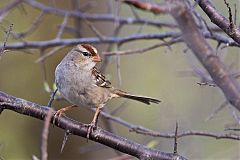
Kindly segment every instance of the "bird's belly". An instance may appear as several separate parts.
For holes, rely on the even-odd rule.
[[[59,91],[66,100],[78,106],[87,107],[95,107],[99,105],[102,106],[106,103],[110,96],[110,92],[105,88],[95,85],[95,82],[93,78],[92,80],[92,74],[88,72],[72,72],[71,78],[68,76],[66,76],[67,72],[69,72],[69,70],[65,70],[60,72],[57,66],[56,73],[58,78],[56,80],[56,84]]]
[[[65,86],[58,86],[59,91],[67,101],[74,104],[78,106],[85,107],[95,107],[99,105],[101,107],[106,103],[110,96],[109,92],[104,88],[92,85],[84,87],[73,86],[69,87],[64,85]]]

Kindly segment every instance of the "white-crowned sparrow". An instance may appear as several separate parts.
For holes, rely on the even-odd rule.
[[[146,104],[155,103],[159,103],[160,101],[156,99],[148,97],[140,96],[133,95],[115,88],[111,84],[105,77],[105,76],[100,73],[96,67],[95,68],[96,63],[101,62],[101,58],[98,53],[96,49],[92,46],[88,44],[80,44],[73,48],[64,58],[57,67],[55,71],[55,79],[58,90],[65,99],[71,103],[77,106],[88,107],[95,107],[96,111],[93,119],[89,126],[87,137],[88,139],[90,133],[96,126],[97,119],[101,108],[105,105],[107,101],[113,98],[120,97],[128,98],[142,102]],[[55,115],[60,116],[64,112],[73,107],[71,106],[69,107],[63,108],[57,111]]]

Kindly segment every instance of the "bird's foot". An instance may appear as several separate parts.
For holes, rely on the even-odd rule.
[[[54,113],[53,122],[53,126],[56,125],[56,119],[58,119],[63,115],[65,115],[64,111],[65,113],[65,109],[63,108],[58,110]]]
[[[87,133],[87,137],[86,135],[87,141],[89,139],[90,135],[97,127],[96,122],[93,121],[89,124],[84,124],[84,126],[88,128]]]
[[[56,123],[55,124],[56,120],[57,119],[58,119],[63,115],[65,115],[65,112],[69,110],[74,107],[76,107],[76,105],[71,105],[60,109],[55,112],[53,119],[53,127]]]

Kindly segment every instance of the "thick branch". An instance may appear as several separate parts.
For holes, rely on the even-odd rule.
[[[133,156],[138,157],[136,158],[147,160],[145,159],[162,160],[173,160],[175,159],[184,160],[185,158],[173,153],[167,153],[154,149],[147,148],[146,146],[137,143],[129,140],[125,138],[113,134],[100,128],[98,128],[90,134],[90,139],[96,142],[103,144],[112,148]],[[25,115],[37,118],[37,119],[44,120],[47,115],[49,110],[46,106],[42,106],[26,100],[14,97],[3,92],[0,92],[0,112],[6,109],[14,111],[19,113]],[[68,131],[72,134],[77,135],[82,137],[86,137],[87,133],[87,129],[82,123],[72,120],[66,116],[62,116],[62,117],[56,120],[56,126],[63,129]]]
[[[183,34],[182,35],[187,45],[193,52],[209,73],[214,81],[224,93],[228,101],[240,111],[240,87],[237,81],[227,69],[224,64],[215,53],[202,34],[199,30],[195,22],[190,9],[188,9],[183,0],[178,1],[176,0],[169,0],[169,4],[168,5],[172,7],[171,13],[175,19],[179,26],[179,27]]]
[[[223,30],[229,36],[236,42],[239,44],[240,44],[240,32],[239,28],[237,28],[234,24],[230,23],[229,20],[219,13],[209,0],[195,0],[206,14],[207,14],[211,21]],[[233,27],[231,26],[233,25]]]

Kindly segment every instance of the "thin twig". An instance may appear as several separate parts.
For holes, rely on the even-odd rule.
[[[44,16],[44,12],[41,12],[39,15],[26,30],[22,32],[14,32],[13,34],[16,38],[20,39],[30,35],[30,33],[33,33],[41,23],[43,20]]]
[[[113,116],[107,113],[102,111],[100,114],[101,116],[117,123],[126,127],[130,129],[130,131],[145,135],[147,135],[155,137],[172,138],[170,139],[175,138],[175,133],[165,133],[154,131],[151,130],[142,126],[133,124],[126,121],[118,117]],[[240,135],[230,134],[219,134],[208,132],[198,131],[194,131],[188,130],[190,131],[184,131],[180,133],[178,133],[178,138],[189,136],[200,136],[218,139],[225,139],[240,140]],[[95,111],[93,110],[92,110],[93,112]]]
[[[105,38],[105,37],[101,32],[97,30],[95,26],[89,21],[86,19],[84,19],[86,23],[90,28],[96,35],[100,40],[104,40]]]
[[[24,49],[29,48],[27,49],[36,48],[47,48],[64,45],[73,45],[81,43],[86,43],[97,44],[101,43],[102,44],[113,44],[115,43],[121,45],[128,42],[132,41],[143,40],[164,39],[169,38],[173,38],[177,37],[181,35],[179,32],[162,32],[164,33],[148,34],[142,34],[134,35],[123,37],[107,37],[106,36],[104,40],[101,40],[97,37],[91,37],[77,38],[59,39],[61,40],[55,39],[51,40],[39,41],[18,42],[16,43],[8,44],[5,49]],[[232,39],[222,35],[216,33],[212,36],[208,33],[204,33],[205,38],[207,38],[218,41],[219,42],[227,44],[229,46],[235,46],[240,47],[240,45],[233,41]],[[182,43],[182,39],[178,41]],[[0,49],[4,48],[0,45]]]
[[[160,5],[149,3],[142,2],[138,0],[122,0],[122,2],[126,3],[135,7],[142,10],[149,11],[155,14],[164,14],[169,13],[169,7],[166,5]]]
[[[2,7],[2,9],[0,11],[0,23],[2,21],[4,17],[6,17],[10,10],[12,9],[22,2],[24,0],[17,0],[13,1],[4,7]]]
[[[234,22],[232,16],[233,18],[231,8],[229,4],[226,0],[224,0],[224,2],[226,5],[228,9],[229,17],[229,21],[230,23],[229,28],[231,31],[229,32],[235,32],[233,31],[235,27],[234,25]]]
[[[232,23],[236,24],[237,22],[237,6],[235,2],[234,7],[234,22]]]
[[[109,14],[93,14],[83,13],[76,11],[70,11],[62,9],[52,7],[44,5],[43,3],[38,3],[40,2],[29,0],[25,0],[24,2],[33,7],[45,12],[45,13],[58,15],[59,16],[64,16],[68,13],[70,17],[76,17],[82,19],[87,19],[90,21],[96,21],[115,22],[116,18],[115,15]],[[166,26],[171,28],[172,27],[176,28],[177,26],[174,24],[163,23],[155,20],[142,19],[138,19],[131,17],[118,17],[118,19],[119,23],[124,24],[143,24],[147,22],[150,25],[156,26],[157,27]]]
[[[177,148],[178,144],[177,139],[178,141],[178,123],[176,122],[175,134],[174,143],[174,149],[173,153],[176,154],[178,153]]]
[[[63,143],[62,141],[61,151],[60,152],[62,153],[64,148],[69,136],[71,133],[69,130],[66,130],[64,136]]]
[[[158,43],[147,47],[135,49],[128,50],[122,51],[118,51],[106,52],[102,52],[103,54],[107,56],[122,55],[134,54],[143,53],[153,49],[155,49],[159,47],[163,47],[168,46],[181,41],[180,37],[175,39],[168,42]]]
[[[58,46],[54,48],[50,51],[47,53],[46,53],[38,58],[35,62],[35,63],[39,63],[45,60],[49,57],[57,53],[59,53],[57,52],[66,46],[64,45],[62,46]]]
[[[5,42],[4,40],[3,46],[0,51],[0,57],[6,52],[5,48],[6,50],[6,46],[8,39],[13,27],[13,24],[11,24],[8,29],[6,33]]]
[[[58,90],[57,88],[53,93],[52,93],[47,106],[50,108],[51,108],[52,103],[54,100],[54,98]]]
[[[43,82],[46,83],[47,83],[47,79],[46,66],[44,61],[41,61],[40,65],[43,76]],[[40,49],[40,56],[41,58],[44,54],[45,49],[44,51],[44,49]]]
[[[120,55],[117,55],[116,58],[116,62],[117,66],[116,64],[117,69],[117,73],[118,83],[120,87],[122,84],[121,70],[121,59]],[[117,49],[119,49],[119,45],[117,45]]]
[[[49,131],[49,128],[51,120],[53,114],[53,110],[51,109],[50,108],[45,118],[44,123],[42,134],[41,145],[41,160],[46,160],[48,159],[47,144],[49,143],[47,143]]]
[[[218,134],[209,132],[197,131],[185,131],[183,132],[178,134],[178,138],[189,136],[195,136],[210,137],[216,139],[225,139],[240,140],[240,135],[228,133],[224,134]],[[131,131],[133,131],[140,134],[147,135],[155,137],[173,138],[175,138],[175,134],[164,134],[159,132],[149,131],[151,132],[143,131],[138,129],[134,129]]]
[[[68,21],[68,17],[69,17],[67,13],[64,17],[63,21],[59,30],[57,34],[56,39],[60,39],[64,31],[65,26],[66,26]]]
[[[210,114],[210,116],[206,118],[206,121],[208,121],[214,118],[215,115],[228,105],[230,103],[228,101],[224,101],[218,108],[214,110],[214,112]]]

